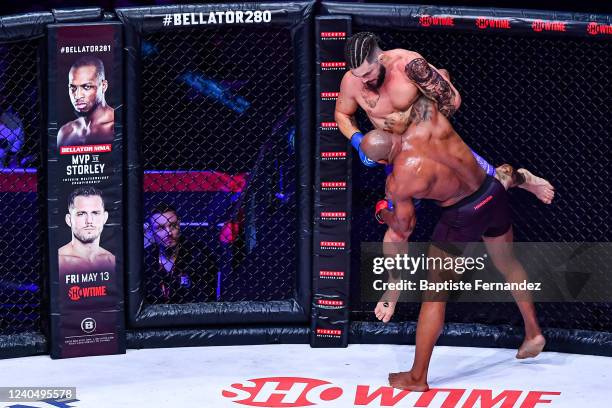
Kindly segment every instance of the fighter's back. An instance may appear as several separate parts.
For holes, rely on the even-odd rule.
[[[401,150],[393,159],[394,170],[387,182],[387,190],[396,194],[409,193],[412,197],[438,200],[442,206],[451,205],[477,190],[485,178],[485,173],[478,164],[468,147],[454,129],[446,117],[438,112],[434,102],[422,96],[413,106],[410,116],[410,124],[405,132],[401,137]]]

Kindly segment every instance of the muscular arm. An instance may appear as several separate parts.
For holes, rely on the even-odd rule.
[[[459,107],[461,103],[461,98],[458,92],[447,78],[448,74],[445,75],[432,66],[421,56],[417,54],[414,58],[409,59],[404,68],[406,74],[427,97],[437,102],[439,111],[447,117],[450,117]]]
[[[346,74],[341,83],[339,95],[335,107],[335,120],[342,134],[349,140],[353,134],[360,131],[355,120],[354,115],[358,108],[357,102],[349,89],[349,80],[347,76],[352,74],[348,73]]]
[[[395,239],[390,242],[407,241],[414,229],[416,224],[416,218],[415,209],[412,201],[412,197],[405,197],[407,198],[393,199],[394,211],[384,210],[383,209],[382,218],[392,231],[390,235]]]

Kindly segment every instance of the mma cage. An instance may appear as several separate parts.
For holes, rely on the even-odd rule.
[[[447,69],[464,102],[451,122],[469,145],[495,165],[506,162],[535,170],[549,178],[558,189],[554,204],[546,207],[519,188],[510,192],[516,242],[610,242],[610,74],[612,22],[608,15],[502,9],[375,4],[292,2],[215,4],[126,8],[108,12],[98,9],[55,10],[0,18],[0,106],[3,121],[0,163],[0,355],[4,358],[50,353],[49,247],[48,140],[48,25],[120,22],[123,34],[123,59],[122,128],[123,256],[126,346],[136,348],[308,342],[314,347],[336,347],[354,343],[414,344],[418,303],[399,304],[392,322],[384,325],[373,317],[374,304],[361,301],[359,271],[361,242],[381,242],[385,230],[372,216],[374,203],[384,195],[384,170],[363,167],[334,123],[333,110],[341,76],[346,70],[342,55],[343,43],[352,32],[371,31],[380,36],[382,49],[403,48],[419,51],[433,66]],[[155,292],[158,271],[147,271],[145,260],[151,241],[149,216],[154,205],[168,203],[180,214],[181,235],[205,249],[193,267],[209,277],[170,300]],[[537,303],[538,317],[548,340],[547,350],[612,356],[612,303]],[[448,306],[446,325],[438,344],[489,347],[518,347],[522,334],[520,315],[514,303],[455,303]],[[417,229],[411,239],[427,242],[440,211],[427,201],[418,211]],[[363,133],[371,127],[362,112],[357,117]],[[251,16],[250,21],[235,19],[238,11]],[[202,21],[201,16],[218,15],[213,23]]]

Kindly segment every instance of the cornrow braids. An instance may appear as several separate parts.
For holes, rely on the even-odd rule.
[[[346,42],[344,51],[345,59],[348,65],[349,69],[354,69],[358,67],[367,59],[369,55],[378,45],[379,38],[373,32],[359,32],[350,37]]]

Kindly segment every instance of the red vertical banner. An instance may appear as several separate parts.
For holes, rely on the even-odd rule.
[[[48,40],[48,155],[47,168],[49,243],[48,269],[50,285],[51,333],[51,357],[56,358],[125,353],[125,342],[123,308],[122,157],[122,134],[121,117],[122,95],[122,38],[121,25],[117,23],[97,24],[66,24],[50,26]]]

